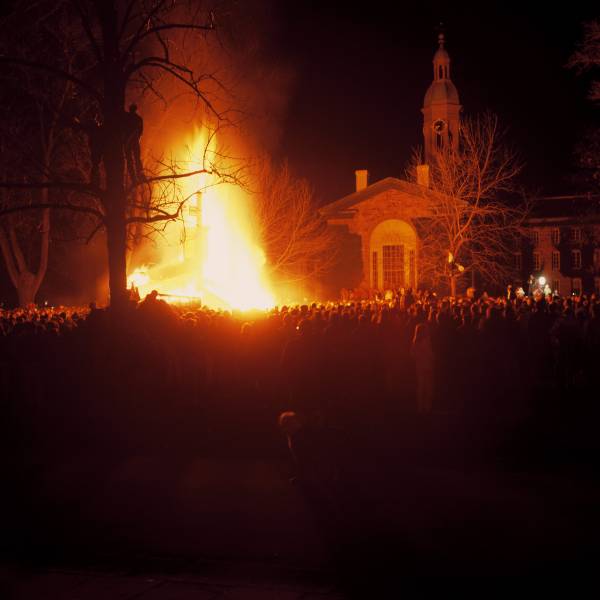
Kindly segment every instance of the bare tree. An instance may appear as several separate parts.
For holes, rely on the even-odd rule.
[[[474,119],[466,119],[461,123],[459,144],[455,150],[451,145],[438,149],[429,166],[429,189],[423,189],[428,201],[430,216],[421,222],[420,277],[434,286],[446,281],[451,295],[456,295],[457,283],[467,275],[477,272],[485,281],[498,284],[504,283],[514,275],[513,257],[521,235],[521,226],[526,213],[522,205],[510,205],[503,199],[514,192],[514,181],[521,168],[514,153],[504,145],[496,116],[488,113]],[[408,174],[416,182],[416,167],[421,162],[416,156]]]
[[[71,98],[79,107],[86,106],[89,114],[98,114],[103,172],[98,181],[73,173],[48,172],[43,178],[29,172],[19,173],[11,180],[0,182],[0,187],[12,190],[62,190],[64,197],[12,206],[7,212],[53,208],[85,213],[97,221],[93,231],[106,229],[111,305],[121,305],[127,297],[126,266],[128,228],[135,223],[157,223],[174,219],[180,215],[186,199],[168,189],[176,179],[202,173],[211,173],[233,181],[235,174],[220,172],[210,159],[184,173],[173,160],[159,160],[141,177],[128,172],[126,157],[127,145],[123,132],[126,121],[125,103],[127,98],[152,94],[167,104],[166,85],[183,90],[209,113],[213,121],[222,126],[230,117],[222,99],[228,94],[217,74],[198,58],[211,35],[216,31],[220,16],[219,3],[191,2],[174,3],[170,0],[43,0],[35,3],[21,2],[5,24],[14,28],[45,29],[58,19],[64,24],[70,61],[66,64],[52,52],[45,57],[27,56],[7,48],[0,58],[2,67],[42,74],[50,81],[68,82],[72,88]],[[81,133],[72,154],[91,151],[85,135]],[[68,193],[78,194],[74,203]]]
[[[581,74],[585,72],[593,72],[597,74],[600,67],[600,20],[597,19],[584,24],[583,39],[567,63],[567,67],[575,69]],[[591,184],[597,186],[600,179],[600,129],[594,128],[588,131],[575,148],[575,155],[580,171],[578,179],[582,180],[587,185]],[[596,78],[592,80],[589,97],[594,103],[600,101],[600,79]]]
[[[332,266],[334,258],[334,245],[331,231],[320,217],[314,203],[313,193],[307,181],[293,176],[286,162],[277,168],[265,157],[255,165],[256,171],[255,192],[255,212],[261,243],[267,257],[267,267],[271,276],[283,285],[292,284],[317,278],[324,273]]]
[[[592,71],[600,68],[600,19],[596,19],[584,24],[584,32],[583,39],[567,63],[567,67],[574,68],[580,72]],[[591,86],[589,96],[592,101],[600,101],[600,80],[593,80]]]
[[[46,74],[35,74],[17,64],[13,69],[3,71],[1,78],[0,102],[4,110],[0,123],[0,177],[5,182],[19,172],[27,172],[41,183],[48,181],[51,172],[64,172],[69,162],[63,151],[70,132],[61,127],[61,120],[72,90],[72,82],[67,79],[49,79]],[[36,189],[26,189],[27,178],[23,175],[20,190],[1,189],[0,212],[6,215],[0,219],[0,245],[9,276],[17,292],[20,305],[32,304],[47,271],[50,236],[50,207],[49,188],[41,186]],[[40,58],[51,49],[55,52],[56,60],[62,63],[65,72],[70,72],[69,55],[65,47],[66,38],[55,20],[57,26],[44,28],[39,39],[23,38],[18,44],[9,38],[13,51],[21,57]],[[28,211],[15,210],[27,205]]]
[[[33,303],[47,270],[50,226],[50,218],[49,209],[42,209],[40,218],[36,215],[15,214],[5,217],[0,223],[0,249],[11,281],[17,292],[19,305],[26,306]],[[0,205],[8,204],[6,190],[4,190],[2,201]],[[32,266],[36,257],[38,265]],[[24,249],[24,239],[27,243]]]

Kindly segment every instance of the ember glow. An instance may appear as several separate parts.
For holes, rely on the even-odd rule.
[[[168,225],[163,237],[157,239],[162,258],[158,264],[140,266],[128,276],[128,285],[138,287],[141,297],[155,289],[169,302],[200,302],[213,308],[246,310],[251,309],[268,309],[276,304],[265,274],[265,254],[256,241],[251,218],[252,203],[248,193],[237,185],[220,182],[218,176],[207,172],[178,180],[179,190],[183,198],[189,198],[185,205],[182,218]],[[206,130],[198,130],[187,143],[180,162],[187,172],[201,170],[206,159],[216,155],[216,136],[212,135],[209,142]]]

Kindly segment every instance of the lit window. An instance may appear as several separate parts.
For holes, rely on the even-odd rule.
[[[557,280],[553,280],[552,284],[552,288],[555,293],[559,295],[560,295],[560,279],[555,279]]]
[[[572,279],[572,294],[575,295],[580,295],[582,291],[582,283],[580,278],[576,278]]]
[[[533,260],[534,270],[536,271],[540,271],[541,269],[541,256],[539,252],[534,252],[533,255]]]
[[[581,269],[581,251],[579,250],[573,250],[571,251],[572,263],[572,268],[575,269]]]
[[[558,228],[553,228],[551,232],[551,239],[554,246],[558,246],[560,243],[560,229]]]
[[[539,244],[539,231],[537,230],[533,230],[531,233],[531,241],[534,246],[538,246]]]
[[[571,228],[571,242],[577,243],[581,242],[581,237],[582,231],[581,233],[581,228]]]
[[[552,270],[555,271],[560,271],[560,252],[554,251],[552,253]]]
[[[394,290],[404,285],[404,245],[390,245],[388,246],[383,246],[383,286],[384,290]]]
[[[373,251],[372,256],[372,286],[374,289],[378,289],[378,253]]]

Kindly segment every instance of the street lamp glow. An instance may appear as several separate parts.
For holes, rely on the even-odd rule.
[[[541,286],[545,286],[546,282],[546,278],[544,276],[540,276],[538,281]]]

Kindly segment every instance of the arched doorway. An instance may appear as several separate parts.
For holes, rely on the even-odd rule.
[[[415,231],[409,223],[396,219],[391,219],[380,222],[373,230],[370,237],[370,280],[372,288],[382,290],[402,288],[416,288],[417,282],[416,256],[417,240]]]

